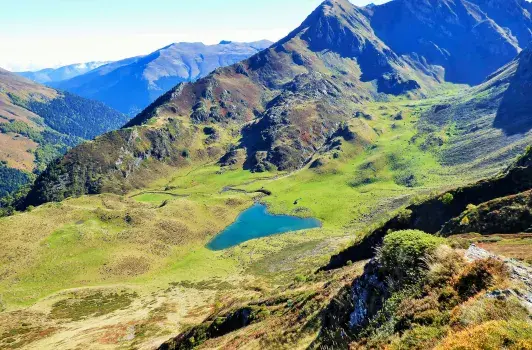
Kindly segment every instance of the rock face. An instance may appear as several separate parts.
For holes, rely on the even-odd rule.
[[[207,45],[200,43],[175,43],[154,52],[145,56],[130,58],[100,66],[91,71],[68,80],[56,81],[49,81],[53,86],[85,97],[98,100],[126,114],[133,115],[139,112],[167,91],[179,83],[193,81],[205,76],[217,68],[233,64],[247,58],[272,44],[266,40],[256,42],[242,43],[224,41],[216,45]]]
[[[498,110],[494,125],[509,134],[523,134],[532,129],[532,96],[530,92],[532,88],[532,46],[527,49],[522,51],[515,61],[516,68],[515,73],[511,78],[509,82],[509,86],[503,96],[502,101]]]
[[[350,316],[349,323],[350,329],[359,329],[367,325],[369,321],[382,307],[384,302],[389,295],[390,289],[386,282],[379,273],[379,266],[377,260],[373,259],[364,267],[364,273],[353,282],[351,289],[352,310]]]
[[[532,268],[531,266],[512,259],[508,259],[504,257],[495,255],[485,250],[474,245],[471,245],[465,253],[465,258],[470,261],[472,261],[491,258],[502,261],[506,267],[512,280],[523,287],[522,289],[514,289],[498,290],[488,293],[486,297],[502,299],[508,298],[512,296],[516,297],[525,308],[530,312],[532,312]]]
[[[486,76],[512,60],[522,47],[526,47],[531,39],[532,22],[524,0],[395,0],[382,5],[367,7],[365,11],[377,36],[399,55],[408,55],[434,65],[442,66],[445,70],[445,80],[458,83],[477,84],[483,81]]]

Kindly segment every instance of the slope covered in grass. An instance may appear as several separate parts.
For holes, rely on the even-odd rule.
[[[3,174],[0,178],[5,185],[0,196],[7,200],[6,196],[15,192],[22,186],[32,182],[37,174],[43,171],[50,162],[84,140],[91,139],[100,134],[121,126],[128,120],[125,116],[113,110],[99,102],[89,100],[67,93],[62,93],[44,86],[39,85],[16,75],[0,69],[0,159],[10,171],[3,169]]]
[[[122,129],[105,134],[72,150],[46,170],[26,200],[27,210],[0,220],[0,294],[4,312],[0,313],[0,344],[41,347],[159,347],[249,348],[398,347],[459,346],[466,331],[473,332],[478,345],[507,338],[515,345],[527,340],[526,315],[520,303],[509,297],[499,303],[485,297],[487,292],[514,288],[499,261],[466,262],[462,250],[448,247],[468,248],[464,242],[436,238],[420,231],[391,232],[418,228],[435,235],[446,222],[452,227],[483,227],[485,218],[502,207],[510,213],[526,212],[528,196],[506,197],[530,189],[530,152],[508,168],[531,140],[529,132],[511,133],[495,121],[506,96],[527,102],[512,82],[526,82],[527,50],[479,86],[470,87],[440,83],[438,71],[396,54],[374,31],[365,12],[342,0],[324,2],[302,25],[277,44],[239,64],[219,70],[193,84],[183,84],[172,89]],[[318,218],[323,227],[257,239],[217,253],[205,248],[209,241],[255,201],[264,202],[272,213]],[[317,272],[335,254],[351,246],[334,264],[335,270]],[[371,258],[387,233],[386,246],[371,263],[357,261]],[[493,330],[493,338],[482,337],[482,329]],[[368,306],[355,311],[360,299]],[[94,308],[97,302],[106,304],[99,312]],[[411,5],[434,2],[410,1]]]

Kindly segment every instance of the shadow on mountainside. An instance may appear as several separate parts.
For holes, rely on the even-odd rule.
[[[495,119],[493,126],[503,130],[507,135],[524,134],[532,129],[532,49],[527,49],[520,54],[519,63],[516,72],[510,81],[509,87],[504,94]]]

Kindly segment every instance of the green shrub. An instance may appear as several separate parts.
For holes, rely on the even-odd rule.
[[[441,327],[437,327],[417,326],[412,329],[405,332],[399,341],[393,343],[391,349],[397,350],[416,349],[422,350],[430,348],[442,338],[445,337],[446,329]]]
[[[450,205],[453,201],[454,200],[454,196],[450,193],[445,193],[441,198],[440,196],[440,200],[443,204],[447,205]]]
[[[477,206],[473,204],[468,204],[466,208],[467,208],[467,211],[472,211],[477,209]]]
[[[305,282],[307,280],[305,276],[301,275],[296,275],[294,279],[296,281],[294,282],[300,283]]]
[[[406,209],[402,209],[397,215],[397,219],[402,223],[406,224],[409,222],[412,215],[412,210]]]
[[[421,277],[418,272],[421,268],[426,267],[425,260],[437,247],[445,242],[444,239],[416,230],[406,230],[389,233],[384,239],[383,245],[378,253],[378,258],[385,273],[398,279],[417,279],[417,277]]]
[[[464,216],[460,222],[460,225],[463,226],[468,226],[470,224],[470,220],[467,215],[465,216]]]

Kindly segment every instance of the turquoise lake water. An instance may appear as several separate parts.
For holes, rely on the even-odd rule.
[[[256,204],[250,208],[242,212],[238,217],[236,221],[215,237],[206,247],[212,250],[223,250],[235,246],[252,239],[288,232],[321,227],[320,221],[314,218],[302,218],[285,215],[273,215],[268,213],[266,205]]]

